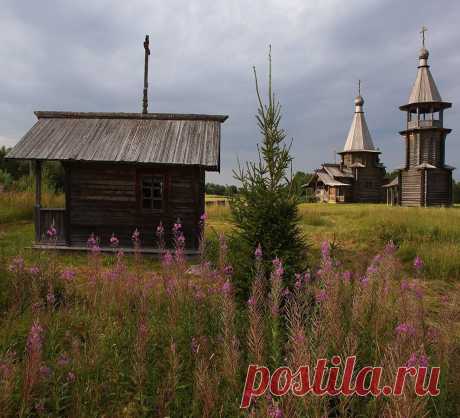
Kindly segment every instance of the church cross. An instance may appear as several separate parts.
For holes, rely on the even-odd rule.
[[[428,29],[424,26],[422,26],[420,33],[422,36],[422,46],[425,47],[425,33]]]
[[[361,93],[361,81],[359,78],[358,83],[358,94],[360,97]]]
[[[144,78],[143,99],[143,108],[142,113],[147,115],[148,111],[148,58],[150,54],[149,43],[149,35],[146,35],[144,43],[145,54],[144,69]]]

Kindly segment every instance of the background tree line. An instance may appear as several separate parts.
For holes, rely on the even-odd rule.
[[[13,190],[22,191],[31,189],[33,184],[33,168],[29,162],[13,160],[6,160],[5,157],[10,149],[3,146],[0,149],[0,187],[9,190]],[[43,178],[50,190],[57,192],[62,192],[64,185],[64,172],[62,166],[59,162],[45,162],[43,168]],[[313,173],[298,171],[294,174],[292,181],[292,186],[298,196],[300,201],[313,201],[314,197],[307,192],[303,186],[309,182],[313,175]],[[238,187],[234,185],[224,185],[212,183],[206,183],[205,188],[206,194],[230,197],[238,193]],[[453,180],[453,197],[454,203],[460,203],[460,181]],[[397,171],[393,171],[386,174],[388,179],[392,179],[397,175]]]
[[[0,188],[7,190],[23,191],[32,190],[34,182],[33,177],[33,167],[32,162],[16,160],[6,160],[5,157],[10,149],[3,146],[0,149]],[[64,187],[64,171],[60,162],[46,161],[43,165],[42,179],[43,183],[43,189],[52,192],[62,192]]]

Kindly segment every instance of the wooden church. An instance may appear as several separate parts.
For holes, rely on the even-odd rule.
[[[443,101],[430,70],[428,63],[429,52],[425,47],[425,34],[426,28],[422,28],[422,47],[419,54],[419,63],[417,75],[407,104],[400,106],[400,110],[405,111],[407,116],[405,129],[400,132],[405,142],[405,152],[406,156],[404,166],[394,180],[383,188],[386,190],[386,200],[388,204],[399,204],[405,206],[450,206],[452,202],[452,172],[455,168],[445,164],[445,144],[447,135],[452,131],[444,127],[443,118],[444,110],[451,107],[451,103]]]
[[[306,186],[313,189],[316,198],[319,202],[336,203],[365,202],[370,203],[381,202],[383,198],[383,186],[385,174],[385,169],[379,159],[380,151],[374,147],[373,141],[366,121],[363,109],[364,101],[359,89],[359,93],[354,102],[355,106],[355,111],[352,122],[343,151],[338,153],[341,159],[340,163],[324,163],[320,169],[316,170],[313,177]]]
[[[84,249],[89,235],[94,233],[100,240],[101,249],[108,249],[110,236],[115,233],[124,248],[132,248],[132,234],[135,229],[139,230],[143,251],[154,252],[156,228],[161,221],[166,231],[170,231],[175,222],[181,221],[188,251],[192,253],[197,250],[200,218],[205,209],[205,171],[220,171],[220,149],[221,125],[228,117],[224,115],[149,113],[147,100],[149,41],[147,36],[144,43],[145,59],[143,109],[142,113],[67,112],[35,111],[38,121],[9,153],[7,158],[33,161],[35,165],[36,187],[35,216],[35,248]],[[41,181],[42,165],[43,161],[60,161],[65,171],[65,208],[43,208],[41,204]],[[45,233],[53,224],[57,231],[57,237],[51,242]]]

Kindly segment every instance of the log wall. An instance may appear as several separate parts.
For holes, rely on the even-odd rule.
[[[162,221],[166,231],[170,231],[174,223],[179,219],[182,224],[188,248],[197,248],[197,239],[199,219],[204,210],[204,170],[198,167],[157,165],[144,166],[131,164],[72,163],[66,166],[70,191],[67,204],[69,208],[69,239],[71,245],[84,245],[92,232],[101,239],[101,245],[108,245],[111,234],[115,232],[122,246],[132,246],[131,235],[136,228],[141,232],[142,246],[156,246],[156,226]],[[140,183],[143,175],[154,175],[163,177],[163,201],[161,210],[144,210],[141,204],[142,199]],[[168,232],[168,241],[171,246],[171,234]]]

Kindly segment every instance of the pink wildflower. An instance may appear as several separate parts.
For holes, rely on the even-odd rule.
[[[70,359],[66,353],[62,353],[59,357],[57,361],[57,363],[60,367],[64,367],[68,365],[70,363]]]
[[[139,243],[140,239],[140,233],[137,228],[136,228],[133,233],[131,238],[134,244],[135,242],[135,244]]]
[[[41,349],[42,345],[42,335],[43,329],[38,322],[37,320],[36,322],[34,322],[30,330],[27,341],[27,346],[28,350],[33,351],[38,351]]]
[[[322,289],[316,294],[315,298],[318,303],[325,302],[323,301],[327,300],[327,294],[326,290]]]
[[[48,305],[54,305],[55,303],[55,298],[53,290],[50,288],[47,294],[46,298]]]
[[[247,302],[248,306],[255,306],[255,299],[251,296],[248,300]]]
[[[419,256],[416,256],[413,263],[414,267],[416,271],[420,271],[423,268],[424,264],[422,260]]]
[[[412,353],[410,357],[407,361],[405,365],[407,366],[405,367],[414,367],[416,366],[418,361],[416,353]]]
[[[35,403],[34,407],[37,413],[40,414],[44,413],[45,409],[44,405],[44,401],[42,400],[40,400]]]
[[[400,323],[395,329],[396,333],[399,335],[408,335],[412,336],[415,335],[416,331],[414,327],[411,325],[407,323]]]
[[[361,285],[366,286],[369,282],[369,278],[368,276],[365,276],[361,277],[360,281]]]
[[[49,229],[48,229],[46,233],[49,238],[52,239],[56,237],[57,235],[57,231],[54,225],[51,225]]]
[[[406,290],[410,289],[410,285],[409,284],[406,280],[402,280],[401,283],[401,290],[405,291]]]
[[[87,246],[91,248],[98,245],[98,240],[92,232],[87,241]]]
[[[75,382],[76,378],[76,377],[74,373],[70,371],[67,375],[67,379],[66,379],[68,383],[72,383]]]
[[[255,254],[256,259],[260,261],[261,260],[263,255],[262,248],[260,244],[261,243],[259,243],[256,249],[254,254]]]
[[[302,275],[297,273],[295,275],[295,287],[296,289],[300,289],[302,285]]]
[[[389,255],[393,254],[396,250],[396,246],[392,240],[390,240],[387,244],[384,249],[384,252]]]
[[[115,235],[113,232],[112,235],[110,239],[110,246],[114,248],[118,247],[119,245],[119,240]]]
[[[182,228],[182,223],[181,225],[180,221],[176,221],[178,222],[174,223],[173,228],[173,233],[176,234],[180,232]]]
[[[227,280],[222,287],[222,293],[225,295],[229,295],[231,291],[232,287],[230,282],[231,281]]]
[[[324,241],[321,246],[321,252],[323,260],[328,260],[330,257],[330,245],[328,241]]]
[[[281,261],[279,258],[275,258],[272,262],[272,263],[274,267],[274,272],[276,276],[281,277],[284,273],[284,269]]]
[[[343,274],[343,280],[346,282],[350,282],[352,277],[352,273],[349,271],[345,271]]]
[[[52,372],[50,367],[49,367],[44,364],[40,366],[39,371],[40,374],[42,378],[46,379],[50,377]]]
[[[186,241],[185,237],[183,233],[179,233],[177,237],[177,242],[180,247],[183,247],[185,245],[185,241]]]
[[[157,225],[156,232],[157,236],[159,235],[163,235],[164,233],[164,227],[161,221],[160,222],[158,226]]]
[[[28,269],[30,270],[28,270],[30,274],[35,276],[39,274],[40,273],[40,269],[37,266],[33,266]]]
[[[229,276],[231,276],[233,273],[233,267],[230,265],[228,265],[224,267],[224,275]]]
[[[199,350],[200,345],[195,337],[192,337],[191,344],[191,349],[192,353],[197,354]]]
[[[76,272],[73,270],[69,268],[67,268],[63,270],[61,274],[61,278],[66,281],[69,282],[73,281],[76,275]]]
[[[9,271],[15,273],[21,273],[24,269],[24,259],[20,256],[16,256],[12,261],[8,268]]]

